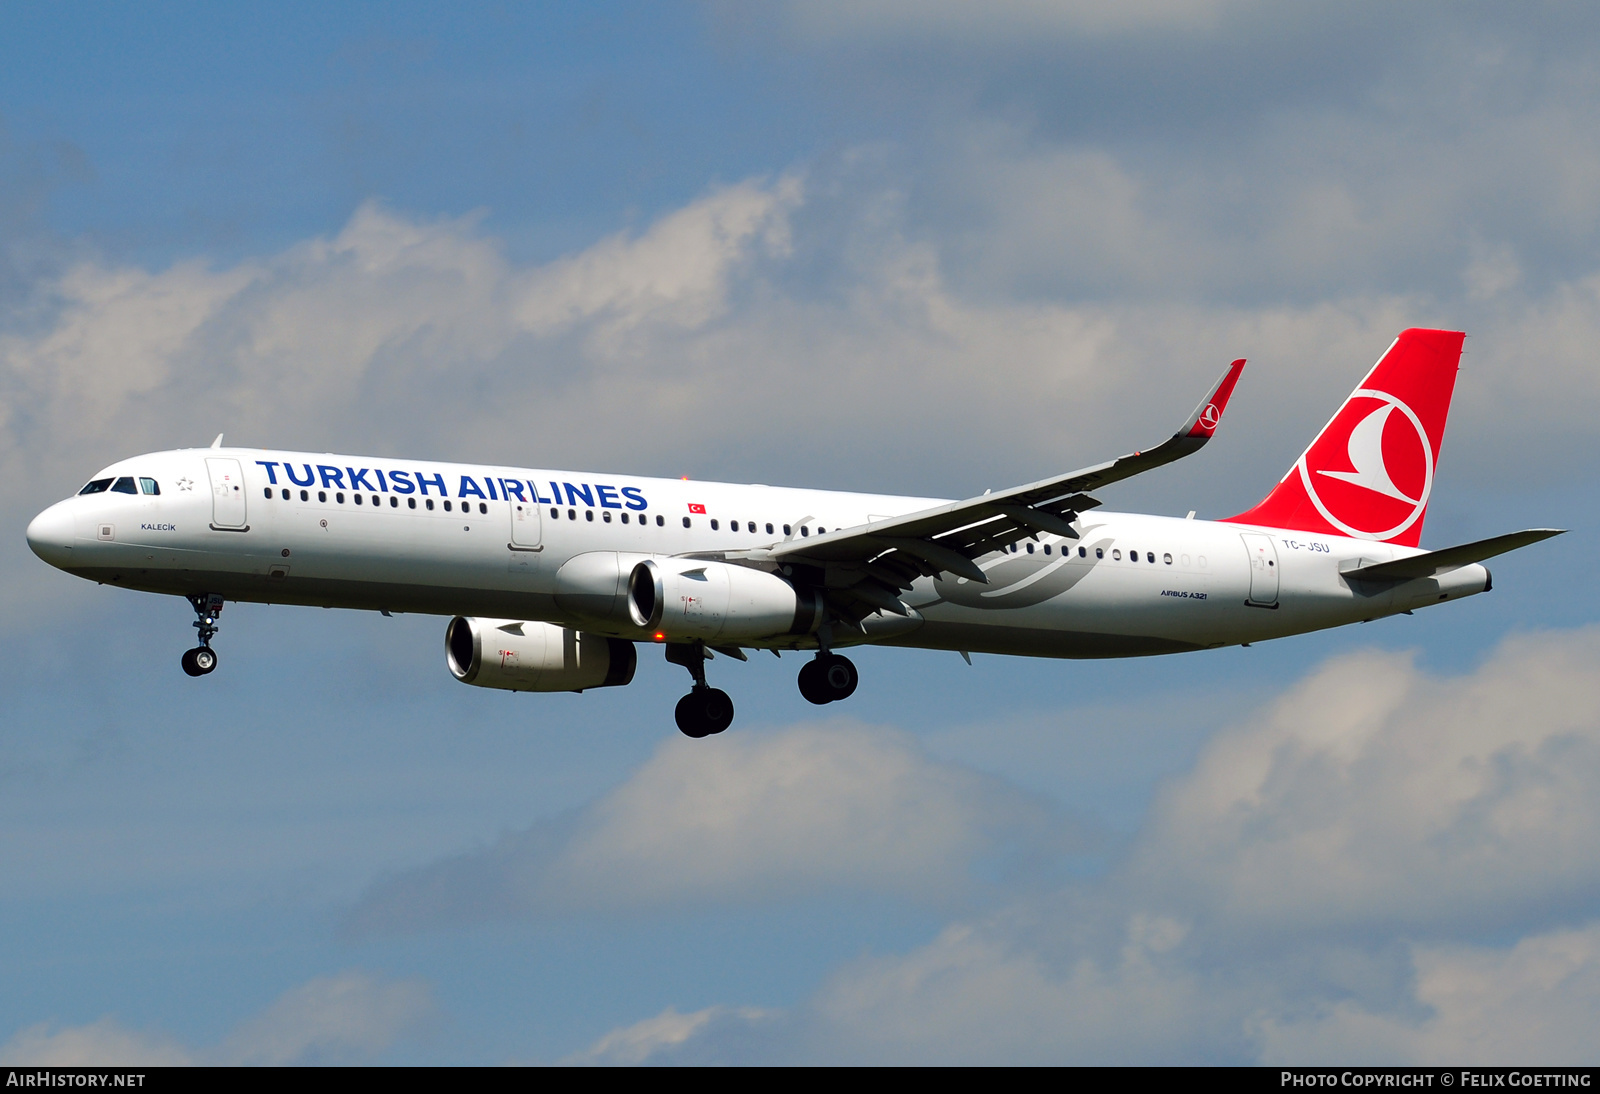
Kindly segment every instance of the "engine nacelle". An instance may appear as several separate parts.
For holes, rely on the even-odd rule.
[[[532,692],[580,691],[591,688],[627,685],[632,679],[638,662],[633,642],[581,632],[544,622],[457,617],[448,624],[446,634],[447,666],[458,681],[483,687]]]
[[[671,641],[693,640],[733,642],[814,633],[823,621],[822,600],[812,591],[798,589],[774,573],[720,562],[670,558],[645,559],[633,567],[627,587],[627,607],[633,623]]]

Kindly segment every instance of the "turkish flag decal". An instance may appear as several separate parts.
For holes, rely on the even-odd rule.
[[[703,515],[707,512],[704,504],[688,503],[688,511],[692,514],[699,514]]]

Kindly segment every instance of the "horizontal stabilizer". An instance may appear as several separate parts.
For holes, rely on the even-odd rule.
[[[1562,534],[1566,530],[1550,529],[1529,529],[1388,562],[1365,566],[1345,572],[1343,576],[1349,580],[1372,581],[1400,581],[1430,577],[1471,564]]]

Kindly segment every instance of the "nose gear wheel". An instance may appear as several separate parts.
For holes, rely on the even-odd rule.
[[[216,622],[224,605],[223,597],[216,594],[200,594],[186,597],[198,617],[193,624],[198,633],[200,645],[187,651],[182,655],[181,664],[183,671],[191,677],[203,676],[215,670],[218,660],[216,652],[209,646],[218,629]]]

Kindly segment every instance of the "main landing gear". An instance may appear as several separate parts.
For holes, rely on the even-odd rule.
[[[703,642],[687,643],[667,643],[665,653],[668,661],[686,667],[693,680],[693,688],[678,703],[675,709],[675,720],[681,732],[692,738],[700,738],[723,732],[731,725],[734,714],[733,704],[726,692],[708,686],[705,674],[706,651]]]
[[[216,620],[223,608],[223,598],[216,594],[202,594],[187,597],[198,618],[193,626],[197,629],[200,645],[187,651],[182,655],[181,664],[184,672],[193,678],[211,673],[217,666],[217,654],[209,645],[217,630]]]
[[[798,677],[799,690],[804,698],[814,704],[821,705],[847,698],[855,691],[859,681],[857,669],[848,658],[829,652],[821,652],[802,668]]]

